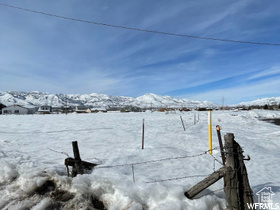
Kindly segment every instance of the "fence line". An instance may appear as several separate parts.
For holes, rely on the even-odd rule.
[[[144,183],[153,183],[162,182],[171,181],[183,179],[197,177],[205,177],[209,176],[209,174],[207,175],[193,175],[181,177],[173,178],[166,179],[164,180],[157,180],[146,182]]]
[[[47,147],[48,150],[49,148],[49,150],[54,152],[57,153],[63,154],[67,156],[67,157],[71,157],[65,152],[60,152],[53,149]]]
[[[106,166],[97,166],[93,168],[95,169],[99,169],[110,168],[126,166],[131,166],[132,170],[132,179],[135,184],[136,180],[135,182],[135,176],[134,165],[146,164],[153,163],[170,160],[174,160],[188,158],[192,158],[202,156],[209,153],[209,150],[193,155],[182,156],[169,158],[165,158],[156,160],[153,160],[141,162],[131,163],[114,165]],[[209,176],[209,174],[205,175],[201,175],[192,175],[180,177],[171,178],[160,180],[156,180],[145,182],[143,183],[158,183],[163,182],[172,181],[190,178],[199,177],[205,177]],[[214,164],[215,165],[215,161],[220,162],[218,163],[223,164],[212,155],[210,156],[213,158]],[[211,151],[221,149],[218,147],[214,147],[216,148],[212,148]],[[213,170],[215,171],[215,166],[214,166]]]
[[[156,160],[143,161],[143,162],[128,163],[115,165],[101,166],[95,165],[93,169],[98,169],[113,168],[117,167],[130,166],[132,171],[132,176],[134,184],[135,182],[135,175],[134,166],[136,165],[147,164],[165,161],[171,160],[175,160],[188,158],[192,158],[202,156],[207,154],[211,151],[216,150],[220,150],[219,146],[214,148],[210,149],[200,153],[192,155],[180,156],[176,157],[164,158]],[[198,174],[200,175],[192,175],[180,177],[170,178],[162,180],[156,180],[145,182],[143,183],[155,183],[162,182],[171,181],[189,178],[198,177],[206,177],[210,175],[209,174],[205,175]],[[213,169],[215,173],[215,161],[216,161],[223,165],[219,160],[218,160],[211,154],[212,159],[213,157],[214,165]],[[69,156],[67,153],[63,152],[61,152],[48,148],[50,150],[57,153],[63,154],[68,156],[68,158],[65,160],[69,159]],[[65,164],[67,168],[68,175],[69,175],[69,171],[68,166],[72,164],[66,163]],[[85,163],[87,162],[81,161]],[[88,163],[86,164],[90,164],[92,163]],[[96,159],[98,158],[93,158]]]
[[[183,179],[197,177],[208,177],[210,174],[206,175],[192,175],[181,177],[171,178],[163,180],[157,180],[146,182],[143,183],[153,183],[162,182],[171,181]],[[220,162],[222,161],[217,160],[213,155],[211,155],[213,158],[213,169],[214,173],[216,171],[215,168],[215,164],[216,160],[218,162],[222,165],[224,165]]]
[[[215,157],[212,155],[210,156],[214,158],[213,159],[219,163],[219,164],[223,165],[223,163]]]
[[[98,166],[94,168],[96,169],[107,168],[111,168],[124,166],[135,165],[146,164],[158,162],[170,160],[182,159],[186,158],[190,158],[202,156],[208,153],[210,151],[208,150],[206,151],[205,151],[201,153],[193,155],[182,156],[169,158],[166,158],[155,160],[146,161],[142,162],[130,163],[114,165],[104,166]],[[216,150],[220,148],[216,147],[210,150]]]

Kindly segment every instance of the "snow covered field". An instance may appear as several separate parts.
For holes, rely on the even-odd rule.
[[[220,180],[192,200],[185,198],[184,192],[208,175],[221,167],[220,163],[214,161],[212,156],[204,153],[208,148],[208,137],[207,112],[164,113],[115,113],[52,115],[34,115],[10,116],[0,115],[0,209],[16,210],[21,209],[94,209],[103,208],[98,200],[102,201],[107,209],[117,210],[122,209],[138,210],[143,209],[165,210],[188,209],[225,209],[225,198],[223,190],[223,180]],[[280,111],[254,111],[241,112],[219,111],[212,111],[213,147],[219,146],[214,125],[221,125],[222,136],[229,132],[235,134],[235,140],[243,147],[244,155],[250,154],[251,160],[245,162],[249,176],[250,185],[257,200],[255,193],[265,187],[270,187],[275,194],[273,198],[273,203],[280,203],[280,127],[260,120],[258,118],[280,118]],[[101,164],[90,173],[72,178],[68,178],[63,161],[68,155],[73,158],[72,141],[78,141],[81,156],[82,160]],[[142,131],[142,122],[145,118],[145,149],[141,151]],[[214,150],[213,155],[221,161],[219,150]],[[186,132],[181,125],[180,114],[185,122]],[[199,122],[194,125],[194,113],[198,119],[199,114]],[[135,183],[133,181],[132,165],[133,163]]]

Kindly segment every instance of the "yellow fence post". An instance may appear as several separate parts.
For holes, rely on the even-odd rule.
[[[209,109],[208,114],[208,138],[209,150],[209,154],[212,154],[212,132],[211,123],[212,125],[211,118],[211,112]]]

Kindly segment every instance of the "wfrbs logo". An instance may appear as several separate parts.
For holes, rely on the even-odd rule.
[[[280,204],[278,203],[273,203],[272,197],[276,194],[271,190],[271,187],[264,187],[264,188],[257,192],[256,194],[258,197],[258,203],[247,203],[248,209],[280,209]]]

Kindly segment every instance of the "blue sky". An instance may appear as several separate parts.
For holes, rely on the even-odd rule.
[[[207,100],[221,104],[223,96],[226,104],[232,104],[264,97],[280,96],[280,46],[258,45],[224,42],[165,35],[121,29],[74,21],[42,15],[7,7],[0,5],[0,91],[38,91],[54,93],[75,93],[79,94],[100,93],[112,95],[137,97],[146,93],[151,93],[195,100]],[[257,0],[226,1],[220,0],[172,0],[151,1],[147,0],[131,0],[127,1],[119,0],[62,0],[58,1],[28,0],[0,0],[1,3],[71,18],[122,26],[165,32],[223,39],[280,44],[280,0],[269,1]]]

